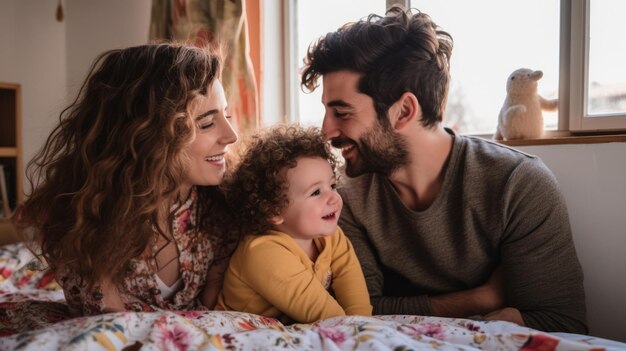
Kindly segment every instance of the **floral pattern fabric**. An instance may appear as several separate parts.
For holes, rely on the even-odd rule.
[[[165,300],[162,296],[155,278],[155,272],[150,266],[148,257],[133,259],[130,264],[129,274],[119,289],[121,298],[127,311],[145,312],[159,310],[176,310],[203,309],[198,297],[205,284],[208,268],[214,257],[213,246],[209,237],[197,231],[195,227],[196,219],[195,205],[198,194],[193,190],[189,199],[175,210],[173,228],[173,237],[178,249],[181,277],[185,286],[175,294],[171,300]],[[78,276],[68,272],[60,272],[58,276],[60,285],[64,288],[66,301],[73,315],[93,315],[103,313],[104,309],[102,292],[99,288],[89,289]]]
[[[356,316],[336,317],[309,324],[284,325],[274,319],[240,312],[194,311],[122,312],[85,317],[71,318],[60,287],[46,273],[25,264],[29,259],[23,244],[14,244],[0,248],[0,350],[150,350],[246,350],[257,349],[308,350],[513,350],[530,351],[605,350],[609,351],[626,350],[626,344],[592,337],[572,334],[548,334],[506,322],[412,316],[384,316],[364,317]]]

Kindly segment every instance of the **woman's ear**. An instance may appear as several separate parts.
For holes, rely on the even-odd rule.
[[[390,114],[392,126],[397,130],[403,129],[405,127],[413,120],[420,120],[422,116],[421,107],[415,95],[410,92],[405,92],[392,106],[390,110]]]

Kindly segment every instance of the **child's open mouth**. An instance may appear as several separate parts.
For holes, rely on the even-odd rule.
[[[336,214],[336,212],[333,212],[329,214],[323,216],[322,219],[326,220],[330,220],[335,218]]]

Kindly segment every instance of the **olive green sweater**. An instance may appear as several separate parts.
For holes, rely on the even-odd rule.
[[[345,203],[339,224],[352,242],[363,269],[375,314],[431,314],[429,296],[465,290],[484,284],[497,265],[502,267],[505,284],[505,297],[507,306],[519,309],[526,325],[539,330],[579,333],[587,333],[585,301],[582,272],[573,243],[565,201],[551,172],[538,158],[479,138],[454,135],[454,143],[448,162],[442,187],[434,202],[424,211],[413,211],[405,206],[386,177],[370,173],[353,179],[344,176],[339,190]]]

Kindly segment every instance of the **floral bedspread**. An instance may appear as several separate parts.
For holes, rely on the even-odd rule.
[[[571,338],[544,333],[505,322],[490,322],[417,316],[336,317],[311,324],[283,325],[277,320],[247,313],[210,311],[137,313],[131,312],[113,313],[90,317],[69,318],[62,292],[54,280],[36,267],[25,264],[32,258],[21,244],[15,244],[0,248],[0,350],[244,350],[478,350],[626,350],[626,345],[608,340],[575,335]]]

